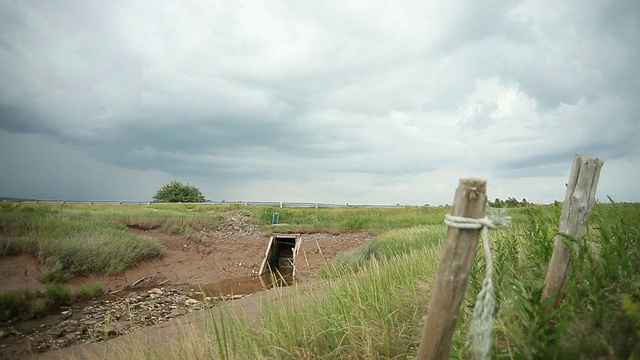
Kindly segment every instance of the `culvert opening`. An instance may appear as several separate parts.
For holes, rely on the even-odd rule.
[[[301,240],[300,234],[272,234],[265,253],[265,257],[262,263],[259,274],[260,275],[271,273],[280,277],[289,274],[294,278],[296,273],[295,262],[299,251]]]

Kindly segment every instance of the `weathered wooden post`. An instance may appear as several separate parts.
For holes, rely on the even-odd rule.
[[[579,241],[583,235],[595,201],[595,195],[601,169],[604,163],[602,160],[586,157],[576,154],[573,159],[572,168],[567,185],[567,189],[562,209],[558,234],[554,239],[554,249],[546,276],[542,299],[546,299],[552,296],[556,296],[554,307],[558,309],[565,293],[570,275],[570,267],[573,254],[579,251]],[[571,244],[572,248],[567,247],[567,243]]]
[[[470,272],[475,256],[480,230],[460,229],[449,226],[446,236],[440,265],[428,311],[427,319],[418,352],[418,359],[448,359],[449,351],[452,336],[456,326],[461,304],[468,286]],[[486,200],[486,179],[460,179],[454,198],[451,215],[468,218],[483,218],[485,214]]]

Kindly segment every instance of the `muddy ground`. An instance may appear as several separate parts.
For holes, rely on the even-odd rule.
[[[11,359],[67,347],[90,346],[85,344],[103,341],[104,337],[113,338],[124,338],[140,332],[144,329],[182,317],[217,301],[240,298],[244,295],[262,291],[273,285],[257,276],[271,234],[262,232],[248,213],[238,210],[218,213],[225,219],[215,228],[204,228],[194,235],[166,234],[157,229],[129,228],[132,232],[155,239],[165,247],[167,255],[163,258],[147,261],[116,275],[91,275],[74,278],[70,284],[76,293],[83,284],[101,283],[105,293],[103,298],[61,310],[41,319],[0,324],[0,359]],[[374,235],[364,232],[345,232],[341,233],[313,233],[301,234],[301,246],[295,265],[297,270],[296,283],[302,284],[313,280],[321,267],[334,259],[336,255],[372,239]],[[0,257],[0,291],[14,290],[24,288],[43,291],[46,286],[38,281],[42,266],[29,255]],[[132,319],[127,317],[135,312],[128,310],[134,302],[145,317]],[[273,232],[278,233],[278,227],[273,227]],[[91,332],[98,327],[100,332]]]

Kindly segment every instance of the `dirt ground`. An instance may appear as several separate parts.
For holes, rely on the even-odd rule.
[[[101,283],[105,292],[113,296],[133,290],[161,286],[184,286],[193,288],[206,287],[217,284],[228,293],[245,293],[253,290],[241,289],[242,285],[250,282],[254,284],[260,266],[263,260],[270,235],[262,233],[248,213],[240,210],[220,213],[224,219],[220,225],[210,229],[204,228],[197,233],[188,236],[180,234],[168,235],[156,229],[129,228],[131,232],[156,239],[166,250],[166,256],[161,259],[146,261],[117,275],[92,275],[74,278],[70,284],[76,292],[84,284]],[[313,280],[321,266],[333,260],[336,255],[372,239],[374,235],[364,232],[345,232],[340,234],[318,233],[300,234],[301,247],[295,264],[297,273],[296,283],[302,284]],[[32,290],[43,290],[46,286],[37,280],[43,267],[29,255],[0,257],[0,290],[4,291],[25,288]],[[14,358],[29,345],[9,337],[0,340],[0,358]],[[274,226],[273,233],[278,233],[278,227]],[[243,299],[250,307],[252,302]],[[127,338],[130,334],[118,338]],[[90,345],[74,346],[81,347]]]

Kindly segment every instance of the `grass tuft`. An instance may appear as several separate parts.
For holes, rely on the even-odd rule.
[[[0,255],[31,254],[41,262],[48,265],[40,278],[45,282],[67,282],[72,274],[95,272],[100,273],[117,273],[144,260],[164,256],[164,250],[155,240],[129,232],[124,224],[102,219],[90,219],[72,216],[77,209],[70,208],[74,211],[63,211],[59,209],[52,209],[48,206],[32,207],[24,205],[7,212],[0,212],[0,225],[3,229],[3,235],[0,239]]]
[[[342,276],[346,274],[356,272],[373,259],[387,259],[423,249],[438,247],[442,244],[444,237],[445,225],[437,224],[439,225],[424,225],[408,228],[391,230],[356,248],[340,254],[336,257],[335,262],[322,268],[319,275],[326,278],[334,278]]]
[[[44,283],[65,283],[69,281],[73,278],[73,274],[69,271],[64,269],[62,262],[58,260],[56,260],[53,266],[49,266],[45,268],[40,276],[39,280]]]
[[[48,303],[51,307],[55,307],[70,304],[71,300],[71,289],[68,285],[64,284],[54,284],[46,287],[44,293]]]
[[[81,286],[80,292],[80,296],[85,299],[89,299],[101,296],[103,293],[103,287],[101,283],[96,283],[92,285],[85,284]]]
[[[48,313],[49,307],[47,306],[47,302],[43,299],[36,299],[35,301],[31,303],[29,310],[30,314],[30,317],[34,318],[38,318],[43,317]]]

